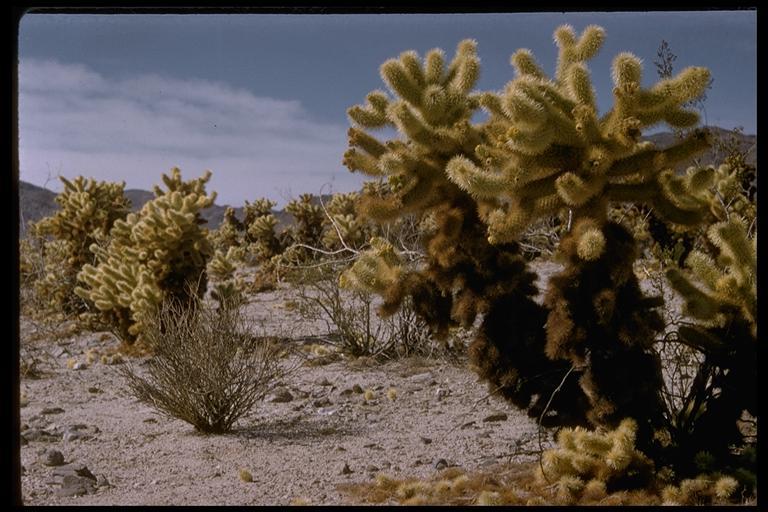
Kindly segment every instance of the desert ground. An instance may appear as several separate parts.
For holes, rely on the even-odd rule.
[[[25,505],[222,505],[355,504],[354,500],[341,484],[370,481],[380,472],[397,478],[430,476],[447,467],[488,470],[499,464],[523,464],[538,460],[537,452],[552,445],[553,432],[538,427],[536,421],[495,397],[468,367],[465,357],[408,357],[384,362],[325,356],[324,365],[295,361],[299,369],[277,386],[250,415],[241,419],[231,434],[203,436],[187,423],[163,415],[132,397],[118,370],[121,364],[85,363],[89,348],[105,353],[120,344],[110,333],[81,333],[51,341],[32,319],[21,317],[22,357],[35,362],[35,373],[21,380],[22,490]],[[290,333],[290,343],[322,345],[326,327],[305,321],[290,305],[296,294],[290,286],[280,285],[276,290],[251,296],[247,310],[267,326]],[[551,262],[537,264],[540,290],[558,266]],[[140,373],[148,359],[131,357],[128,362]],[[252,474],[251,482],[241,479],[242,469]]]

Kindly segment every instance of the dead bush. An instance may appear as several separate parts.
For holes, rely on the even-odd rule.
[[[281,350],[273,337],[254,335],[254,323],[245,316],[240,308],[218,309],[205,305],[190,309],[166,302],[150,320],[145,339],[153,355],[143,372],[131,362],[119,370],[125,378],[129,388],[136,398],[165,414],[185,421],[203,433],[223,433],[231,430],[234,423],[250,411],[291,369],[280,357]]]
[[[309,320],[324,322],[329,333],[328,340],[338,348],[343,354],[354,357],[370,356],[388,358],[416,355],[429,356],[446,350],[433,339],[425,322],[419,318],[409,301],[394,315],[381,319],[377,313],[377,304],[374,297],[362,292],[342,290],[338,282],[338,269],[331,264],[322,269],[305,269],[302,279],[296,281],[298,293],[297,307],[303,317]]]

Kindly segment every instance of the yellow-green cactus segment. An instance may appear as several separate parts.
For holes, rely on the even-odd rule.
[[[615,430],[603,431],[590,431],[580,427],[562,429],[558,434],[556,448],[545,451],[542,457],[542,473],[538,476],[550,482],[555,482],[567,497],[577,499],[590,482],[590,488],[603,488],[629,474],[649,476],[654,464],[641,452],[635,448],[637,424],[632,418],[623,419]],[[597,484],[591,482],[602,482]]]
[[[747,322],[751,325],[753,335],[756,335],[757,322],[756,317],[757,298],[756,271],[757,264],[756,253],[756,236],[749,240],[744,221],[735,215],[730,220],[712,225],[707,233],[710,241],[721,251],[717,260],[700,251],[693,251],[685,262],[689,270],[669,269],[667,275],[671,285],[685,300],[685,312],[708,326],[722,326],[727,317],[724,311],[726,307],[736,308]]]
[[[390,288],[398,285],[403,272],[402,263],[393,246],[382,238],[376,237],[371,240],[371,249],[361,254],[352,267],[340,274],[339,283],[343,288],[356,289],[363,291],[383,294]]]

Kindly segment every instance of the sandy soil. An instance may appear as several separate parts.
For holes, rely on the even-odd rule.
[[[21,342],[25,354],[40,361],[41,378],[21,380],[21,392],[27,403],[21,410],[23,444],[21,451],[23,500],[26,505],[284,505],[299,501],[311,504],[351,504],[350,498],[337,489],[338,484],[371,480],[379,471],[397,477],[430,475],[446,465],[457,465],[469,470],[509,461],[530,462],[539,446],[537,423],[499,399],[487,397],[487,388],[462,362],[409,358],[378,365],[356,364],[343,359],[320,366],[304,366],[282,386],[294,397],[284,404],[267,400],[239,422],[233,434],[208,436],[196,433],[191,425],[161,415],[130,396],[116,366],[98,362],[78,370],[66,367],[70,357],[83,362],[87,349],[118,346],[112,335],[86,333],[54,341],[41,337],[33,323],[22,316]],[[294,296],[289,288],[254,296],[249,309],[267,321],[290,327],[297,344],[322,332],[320,326],[302,323],[293,309],[284,307]],[[539,267],[541,289],[557,265],[545,264]],[[51,465],[51,449],[62,453],[65,465]],[[375,398],[367,401],[352,388],[373,389]],[[88,471],[96,483],[76,489]],[[241,468],[250,471],[254,481],[245,483],[239,476]],[[395,387],[397,395],[393,401],[385,393]]]

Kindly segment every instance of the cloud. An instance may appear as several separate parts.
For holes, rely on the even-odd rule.
[[[102,180],[125,181],[127,188],[149,188],[160,181],[160,174],[177,165],[185,177],[200,176],[206,168],[214,171],[209,189],[218,191],[219,202],[238,205],[263,195],[284,203],[286,193],[319,192],[322,185],[331,182],[335,191],[347,191],[360,187],[361,177],[348,172],[340,163],[346,146],[346,126],[314,121],[301,103],[256,96],[249,91],[220,82],[193,79],[185,80],[153,74],[125,77],[106,77],[83,65],[36,59],[22,59],[19,64],[19,147],[21,180],[43,185],[49,173],[71,177],[81,174]],[[55,188],[59,181],[47,185]]]

